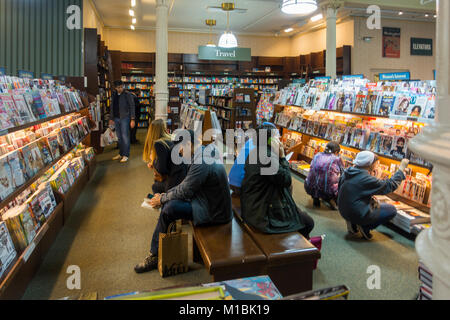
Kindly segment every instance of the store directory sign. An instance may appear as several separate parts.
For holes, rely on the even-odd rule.
[[[198,57],[201,60],[216,60],[237,61],[251,61],[251,48],[227,48],[217,47],[199,46],[199,50]]]

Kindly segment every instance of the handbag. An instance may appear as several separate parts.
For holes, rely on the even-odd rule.
[[[158,269],[161,276],[166,277],[188,272],[188,234],[177,229],[177,224],[174,222],[169,225],[167,233],[160,233],[159,238],[158,261]]]

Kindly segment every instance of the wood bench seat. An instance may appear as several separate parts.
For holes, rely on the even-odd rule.
[[[260,248],[254,242],[250,236],[245,232],[236,219],[233,219],[230,223],[222,225],[200,226],[193,227],[194,243],[194,262],[200,262],[200,256],[209,272],[213,277],[213,281],[221,281],[261,275],[265,267],[267,258]]]
[[[281,234],[265,234],[246,224],[241,217],[241,213],[240,202],[238,198],[233,198],[233,209],[235,216],[260,249],[261,249],[267,258],[267,262],[266,267],[263,273],[269,275],[272,280],[280,291],[284,296],[306,291],[312,290],[313,276],[313,270],[316,262],[321,256],[320,251],[298,232],[294,232]]]

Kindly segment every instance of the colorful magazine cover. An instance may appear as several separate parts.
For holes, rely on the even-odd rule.
[[[49,145],[50,151],[53,159],[59,159],[61,155],[60,151],[60,147],[57,134],[53,134],[46,137],[48,145]]]
[[[15,259],[17,255],[13,242],[8,230],[5,222],[0,221],[0,278],[2,278],[8,270],[11,265]]]
[[[21,94],[16,94],[12,96],[15,103],[17,109],[21,120],[24,124],[33,122],[37,120],[29,107],[23,95]]]
[[[7,108],[4,104],[2,99],[0,99],[0,130],[5,130],[14,127],[14,124],[10,117],[8,111],[7,113]]]
[[[51,151],[46,138],[42,138],[37,141],[37,144],[41,153],[44,165],[48,165],[52,163],[53,161],[53,159]]]
[[[8,160],[6,156],[4,156],[0,158],[0,198],[1,200],[5,200],[14,190],[14,184],[12,174],[11,167],[8,162]]]
[[[17,188],[23,185],[26,181],[26,176],[25,178],[20,158],[20,152],[16,150],[12,152],[7,155],[9,166],[10,164],[12,174],[13,184],[15,188]]]
[[[409,107],[407,112],[407,116],[417,118],[422,117],[422,115],[425,111],[428,100],[427,96],[423,94],[419,95],[412,95],[411,98]]]
[[[434,119],[435,117],[435,112],[436,96],[433,94],[428,97],[428,101],[427,103],[425,112],[424,112],[422,117],[425,119]]]
[[[394,104],[392,105],[392,109],[390,112],[390,114],[398,116],[407,116],[410,103],[411,97],[409,94],[405,93],[401,93],[396,95]]]
[[[353,111],[355,113],[359,113],[363,114],[366,113],[366,108],[365,110],[366,104],[367,94],[363,93],[365,92],[360,91],[356,97],[355,104]]]
[[[385,92],[382,97],[381,100],[377,114],[378,115],[384,116],[388,116],[390,111],[392,108],[395,98],[392,92]]]
[[[353,92],[346,92],[344,96],[344,104],[341,111],[346,112],[353,112],[354,102],[354,98],[355,96]]]
[[[379,96],[377,92],[370,92],[367,97],[366,99],[365,106],[365,113],[370,114],[376,114],[376,112],[378,108],[378,101]]]
[[[392,151],[391,149],[390,156],[391,156],[398,159],[404,159],[406,156],[406,151],[407,141],[405,137],[399,136],[395,136],[393,142]]]
[[[39,119],[44,119],[46,118],[46,114],[45,107],[42,100],[41,95],[39,90],[33,90],[31,94],[32,94],[33,102],[32,107],[34,110],[36,116],[37,113]]]
[[[2,100],[2,104],[1,108],[4,109],[8,116],[10,121],[13,125],[14,126],[20,126],[24,124],[25,124],[20,116],[13,99],[11,95],[7,93],[0,93],[0,100]]]

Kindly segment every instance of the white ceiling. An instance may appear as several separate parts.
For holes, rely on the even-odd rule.
[[[210,28],[205,25],[205,19],[217,19],[217,25],[213,30],[217,33],[226,29],[226,14],[222,12],[212,12],[206,8],[210,6],[219,6],[223,2],[235,2],[236,7],[248,9],[246,13],[232,12],[230,16],[231,31],[242,34],[250,34],[273,35],[279,32],[281,36],[290,36],[281,31],[289,27],[297,29],[306,23],[312,15],[319,14],[319,10],[310,16],[288,15],[281,12],[280,7],[282,0],[174,0],[167,0],[170,6],[169,23],[169,30],[173,31],[208,32]],[[130,28],[131,20],[128,11],[130,7],[131,0],[92,0],[105,27],[116,28]],[[379,4],[384,9],[401,8],[405,11],[418,12],[434,10],[435,6],[434,2],[424,6],[417,0],[350,0],[345,2],[345,9],[341,11],[341,16],[351,14],[365,14],[364,10],[354,10],[358,7],[366,8],[368,4]],[[155,29],[156,23],[156,0],[136,0],[135,16],[137,17],[136,29]],[[417,19],[417,14],[405,14],[402,19]],[[389,16],[389,12],[383,12],[383,16]],[[390,14],[396,18],[396,13]],[[423,17],[422,12],[418,15]],[[433,19],[431,14],[430,21]]]

